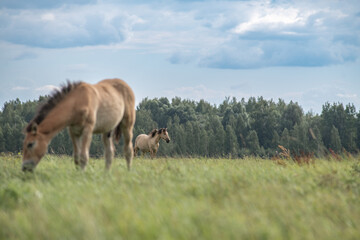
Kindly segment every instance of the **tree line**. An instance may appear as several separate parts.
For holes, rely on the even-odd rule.
[[[252,155],[270,157],[278,154],[280,145],[290,150],[293,155],[314,154],[318,156],[322,156],[332,151],[339,153],[346,151],[352,153],[357,153],[360,146],[360,115],[353,104],[331,103],[327,102],[323,105],[321,114],[316,114],[309,112],[305,114],[301,106],[295,102],[286,103],[281,98],[276,102],[272,100],[267,100],[262,97],[252,97],[247,100],[227,97],[222,103],[217,106],[203,100],[197,101],[175,97],[170,101],[167,97],[150,99],[146,98],[141,101],[136,109],[136,121],[134,131],[134,138],[141,133],[148,133],[155,128],[167,127],[172,141],[168,144],[161,141],[158,156],[230,157],[234,158]],[[47,98],[42,96],[38,100],[23,102],[17,99],[5,103],[0,114],[0,152],[7,152],[18,153],[22,151],[23,129],[36,113],[38,106]],[[52,140],[48,152],[56,154],[72,154],[72,144],[67,130],[63,130]],[[91,156],[98,157],[103,156],[103,148],[100,135],[94,135],[90,151]],[[122,141],[117,147],[117,153],[122,153]]]

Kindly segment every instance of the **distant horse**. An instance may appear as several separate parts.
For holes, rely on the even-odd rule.
[[[45,154],[52,138],[63,129],[67,126],[73,144],[74,160],[76,166],[84,169],[87,164],[89,156],[89,149],[91,142],[93,133],[97,134],[102,132],[102,138],[105,150],[105,165],[106,169],[110,168],[114,153],[113,136],[117,142],[123,133],[124,137],[124,153],[127,163],[128,170],[130,169],[133,156],[133,148],[132,144],[133,128],[135,121],[135,99],[134,94],[130,87],[123,81],[119,79],[107,79],[93,85],[82,82],[71,83],[69,82],[59,90],[54,92],[43,106],[39,110],[36,116],[30,121],[25,130],[25,137],[23,147],[23,156],[22,171],[32,171],[37,165]]]
[[[162,128],[160,129],[153,129],[148,135],[144,134],[142,134],[138,135],[135,141],[134,154],[137,155],[138,150],[141,150],[143,155],[147,152],[149,152],[152,159],[156,154],[159,147],[159,143],[160,139],[161,139],[165,140],[168,144],[170,142],[170,138],[167,131],[167,128]]]

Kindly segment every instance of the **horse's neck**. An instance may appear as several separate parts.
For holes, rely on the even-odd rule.
[[[50,141],[54,136],[68,125],[69,121],[71,118],[72,110],[71,112],[69,105],[66,109],[66,103],[65,105],[64,103],[60,105],[51,110],[45,118],[39,125],[39,131],[45,134],[49,137]]]
[[[158,144],[160,140],[161,136],[160,138],[160,135],[156,134],[154,138],[155,145],[156,144]]]

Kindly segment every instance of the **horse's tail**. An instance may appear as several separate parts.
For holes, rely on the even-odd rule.
[[[115,129],[114,134],[115,141],[118,143],[121,137],[121,129],[120,124],[122,123],[119,123]]]

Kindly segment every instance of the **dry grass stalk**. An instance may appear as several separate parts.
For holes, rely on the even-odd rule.
[[[296,155],[294,156],[294,160],[297,164],[302,165],[306,165],[304,164],[308,165],[313,164],[314,166],[315,162],[314,153],[308,153],[306,154],[303,152],[302,151],[300,155]]]
[[[341,157],[337,154],[330,148],[329,149],[329,150],[331,154],[332,157],[338,161],[341,161]]]
[[[283,158],[287,159],[291,159],[291,157],[290,150],[285,148],[284,146],[280,145],[277,146],[283,151],[278,154]]]

